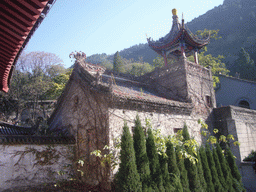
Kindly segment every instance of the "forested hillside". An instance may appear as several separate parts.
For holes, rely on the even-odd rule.
[[[198,30],[202,30],[206,29],[213,30],[219,30],[218,35],[223,38],[216,40],[212,39],[210,43],[207,47],[208,50],[205,55],[210,54],[215,57],[219,55],[223,55],[226,57],[222,60],[230,71],[230,75],[234,75],[236,73],[244,74],[245,72],[240,72],[239,70],[244,68],[243,66],[237,67],[235,63],[242,61],[240,57],[242,52],[248,53],[244,59],[244,61],[248,63],[250,71],[256,72],[255,64],[252,60],[256,61],[256,32],[256,0],[224,0],[223,4],[216,7],[202,15],[194,19],[186,24],[194,34]],[[123,50],[119,52],[120,56],[125,59],[130,60],[138,61],[143,59],[143,61],[153,65],[153,60],[158,56],[155,52],[151,50],[147,44],[139,44]],[[101,63],[110,68],[114,55],[96,54],[88,57],[88,61],[95,63]],[[255,80],[256,78],[254,77],[249,80]]]

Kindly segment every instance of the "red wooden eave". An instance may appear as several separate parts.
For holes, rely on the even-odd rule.
[[[21,52],[26,45],[33,34],[42,21],[45,16],[48,12],[50,7],[56,0],[1,0],[0,7],[0,55],[0,90],[8,93],[11,76],[14,66]]]

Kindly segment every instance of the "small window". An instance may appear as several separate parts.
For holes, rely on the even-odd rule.
[[[250,109],[250,105],[247,101],[243,100],[239,102],[238,106],[241,107],[245,108]]]
[[[210,96],[206,96],[206,103],[208,107],[212,107],[212,101]]]
[[[176,134],[181,130],[183,129],[181,128],[173,128],[174,134]]]

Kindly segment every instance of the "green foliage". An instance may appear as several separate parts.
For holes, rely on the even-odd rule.
[[[214,147],[212,151],[214,160],[216,167],[216,168],[218,175],[219,180],[222,186],[225,190],[226,191],[228,190],[227,187],[223,174],[220,163],[219,158],[217,154],[217,152],[215,148]]]
[[[200,159],[201,157],[202,164],[204,175],[205,180],[207,184],[207,191],[210,192],[215,192],[214,186],[212,180],[211,170],[210,170],[206,154],[205,149],[206,148],[202,147],[199,149],[200,155]]]
[[[122,60],[120,56],[118,50],[114,55],[113,70],[113,71],[123,73],[125,72],[124,67],[123,61]]]
[[[244,161],[256,161],[256,151],[252,150],[250,154],[246,157],[242,160]]]
[[[127,72],[130,74],[136,76],[141,76],[154,70],[154,67],[152,66],[148,63],[142,62],[144,63],[140,63],[136,62],[138,63],[132,63],[131,67],[132,67],[130,71]]]
[[[173,145],[171,142],[172,141],[168,141],[166,145],[167,146],[166,153],[168,160],[167,158],[168,166],[168,170],[171,175],[171,180],[173,181],[175,177],[175,176],[180,177],[180,172],[178,166],[177,167],[176,155]]]
[[[248,52],[246,52],[244,48],[240,48],[242,49],[238,52],[238,57],[235,61],[231,72],[233,76],[235,76],[237,72],[240,76],[240,78],[249,80],[256,81],[256,66],[254,60],[252,60]]]
[[[177,159],[177,163],[180,173],[180,180],[183,187],[183,191],[186,192],[190,192],[189,186],[189,182],[187,172],[186,168],[185,170],[184,160],[182,156],[182,154],[181,150],[179,146],[176,146],[176,151],[175,149]]]
[[[188,128],[185,122],[183,129],[182,130],[183,141],[185,141],[190,140],[190,136],[188,130]]]
[[[154,141],[154,137],[151,129],[149,128],[147,132],[148,134],[148,136],[146,140],[147,155],[149,160],[150,170],[152,181],[152,188],[153,190],[157,190],[157,188],[160,192],[164,191],[162,176],[161,174],[159,160],[156,146]]]
[[[159,155],[159,157],[160,169],[163,180],[163,184],[165,191],[166,192],[175,191],[174,187],[172,186],[171,185],[171,181],[169,175],[167,162],[167,158],[161,155]]]
[[[218,142],[216,145],[216,150],[219,160],[223,174],[224,178],[225,178],[226,186],[225,188],[230,192],[233,192],[234,190],[233,186],[231,185],[233,185],[231,172],[227,163],[226,159],[225,159],[221,148]]]
[[[233,178],[234,178],[239,182],[241,183],[241,178],[242,178],[238,169],[238,167],[237,167],[235,158],[231,151],[231,150],[228,146],[226,149],[226,159],[231,170],[231,171]]]
[[[209,165],[209,167],[211,171],[213,184],[215,189],[215,191],[219,191],[219,192],[223,191],[223,187],[222,187],[218,177],[218,175],[215,164],[213,157],[212,152],[208,143],[206,146],[206,153]]]
[[[220,55],[217,57],[212,56],[211,54],[205,55],[206,51],[204,51],[199,54],[198,55],[198,60],[199,64],[207,68],[209,68],[210,66],[212,74],[214,83],[213,86],[216,87],[216,84],[220,83],[218,76],[219,74],[226,75],[229,73],[229,70],[226,68],[225,63],[222,62],[222,59],[224,59],[224,56]],[[193,56],[191,56],[187,58],[194,63],[194,59]]]
[[[123,128],[123,132],[121,140],[121,144],[120,161],[121,161],[118,173],[117,174],[117,189],[120,191],[142,191],[142,186],[140,181],[140,177],[137,171],[134,148],[132,137],[130,133],[129,129],[126,123],[125,123]]]
[[[164,58],[163,57],[158,55],[153,61],[153,64],[154,68],[160,68],[164,66],[165,65],[164,60]],[[174,63],[174,60],[172,60],[168,59],[167,62],[168,65],[172,65],[170,64]]]
[[[197,155],[198,160],[197,167],[199,180],[200,182],[202,192],[206,192],[207,190],[207,186],[204,176],[202,164],[201,158],[199,154],[199,150],[198,152],[198,157]]]
[[[146,142],[145,138],[144,131],[141,125],[141,122],[138,115],[137,114],[135,121],[134,136],[133,134],[134,144],[134,148],[135,152],[137,169],[141,179],[142,185],[142,190],[144,191],[148,191],[150,186],[150,179],[151,181],[150,174],[149,161],[147,155],[146,146]]]

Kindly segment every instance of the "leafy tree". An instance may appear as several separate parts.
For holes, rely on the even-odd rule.
[[[146,140],[147,155],[149,160],[150,170],[152,181],[152,188],[153,190],[163,192],[164,190],[162,176],[161,174],[159,160],[157,151],[156,146],[154,141],[154,137],[151,129],[149,128],[147,132],[148,134],[148,136]]]
[[[209,167],[207,158],[206,154],[205,149],[204,147],[200,147],[199,151],[201,160],[202,160],[202,164],[204,175],[205,180],[207,184],[207,191],[210,192],[215,192],[214,186],[212,180],[211,171]]]
[[[128,191],[126,192],[135,191],[142,191],[142,186],[140,181],[140,177],[137,171],[137,169],[135,157],[135,153],[134,149],[133,140],[128,127],[126,123],[125,123],[123,128],[123,132],[121,140],[121,144],[120,159],[121,163],[120,164],[119,170],[117,174],[117,187],[119,191]]]
[[[212,154],[212,152],[208,143],[206,146],[206,153],[209,165],[212,175],[212,180],[214,185],[215,191],[223,191],[223,187],[222,187],[220,182],[218,176],[214,160]]]
[[[218,175],[219,180],[222,186],[225,190],[226,191],[228,190],[227,187],[223,174],[220,163],[219,158],[217,154],[217,152],[215,148],[213,148],[212,153],[213,151],[213,156],[216,167],[216,168]]]
[[[132,68],[129,73],[130,74],[134,75],[135,76],[140,76],[150,72],[154,70],[154,66],[153,68],[149,63],[142,62],[144,63],[132,63]]]
[[[162,56],[158,56],[153,60],[153,64],[154,68],[160,68],[164,66],[165,65],[164,58]],[[170,65],[176,61],[173,59],[168,59],[167,61],[168,65]]]
[[[256,81],[256,66],[254,60],[252,60],[248,52],[246,52],[244,48],[240,48],[242,49],[238,52],[238,57],[235,61],[233,66],[231,69],[232,75],[236,76],[235,75],[237,72],[240,76],[240,78],[249,80]]]
[[[177,163],[180,173],[180,177],[181,183],[183,187],[183,191],[186,192],[190,192],[189,183],[187,172],[186,168],[185,170],[184,160],[182,156],[180,146],[176,146],[176,151]]]
[[[218,142],[216,145],[216,150],[220,163],[224,178],[225,178],[226,185],[226,189],[230,192],[234,192],[233,184],[232,179],[231,170],[230,170],[226,160],[223,155],[222,150]]]
[[[134,148],[135,152],[137,169],[141,179],[142,185],[142,191],[151,191],[150,186],[150,179],[151,181],[150,174],[149,161],[147,155],[146,146],[146,142],[144,133],[143,129],[141,125],[141,122],[138,115],[137,114],[135,121],[134,136],[133,134],[134,144]]]
[[[123,62],[120,55],[119,54],[118,50],[114,55],[113,70],[113,71],[122,73],[126,72],[124,70]]]

